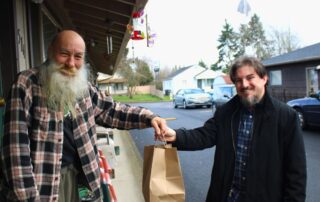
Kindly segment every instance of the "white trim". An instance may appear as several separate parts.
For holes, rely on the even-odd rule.
[[[28,32],[27,17],[26,2],[24,1],[16,1],[15,7],[16,11],[16,15],[15,18],[16,22],[15,27],[17,36],[16,37],[16,41],[17,53],[16,57],[17,63],[17,71],[20,72],[29,68],[30,67],[29,54],[29,47]]]

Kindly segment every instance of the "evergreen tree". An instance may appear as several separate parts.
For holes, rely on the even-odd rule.
[[[265,59],[272,57],[273,49],[271,42],[271,41],[267,40],[264,29],[259,17],[255,14],[251,17],[251,18],[248,24],[242,24],[240,27],[240,34],[239,32],[240,37],[241,49],[247,54],[254,55],[262,60]]]
[[[239,42],[239,38],[238,34],[234,31],[230,24],[225,20],[225,25],[224,25],[218,40],[219,44],[217,48],[218,48],[219,52],[219,56],[218,60],[215,64],[211,65],[211,69],[216,70],[218,69],[227,70],[230,65],[235,58],[242,54],[242,50],[240,49]]]
[[[218,65],[217,67],[217,63],[213,64],[210,66],[211,71],[212,70],[215,71],[219,70]]]
[[[203,60],[200,60],[198,64],[198,65],[202,67],[207,68],[207,66],[204,62]]]

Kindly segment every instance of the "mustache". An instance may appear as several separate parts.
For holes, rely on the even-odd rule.
[[[252,90],[248,87],[244,88],[242,88],[241,87],[240,92],[245,92],[250,90]]]
[[[73,67],[68,67],[64,65],[61,65],[57,67],[56,71],[58,71],[58,72],[70,75],[75,75],[77,72],[77,68]]]

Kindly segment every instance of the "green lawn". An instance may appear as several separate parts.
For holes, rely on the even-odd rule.
[[[153,95],[147,94],[136,94],[138,95],[134,95],[132,99],[125,95],[114,95],[112,96],[115,101],[123,103],[138,102],[155,102],[166,101],[170,101],[170,97],[168,96],[164,96],[164,98],[162,99],[159,97]]]

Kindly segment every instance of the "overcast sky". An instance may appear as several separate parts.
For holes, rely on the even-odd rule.
[[[208,65],[215,63],[218,57],[218,53],[216,48],[218,39],[226,19],[233,27],[237,31],[240,24],[248,22],[252,14],[255,13],[259,16],[265,30],[277,29],[278,30],[289,30],[298,37],[300,46],[302,47],[320,42],[320,29],[319,25],[320,13],[318,0],[247,0],[251,8],[248,18],[237,11],[240,0],[154,0],[149,0],[144,13],[148,15],[148,21],[151,28],[157,35],[154,46],[150,48],[146,47],[146,40],[138,41],[131,41],[127,44],[130,49],[129,57],[133,57],[132,48],[132,44],[134,47],[134,57],[146,58],[152,61],[154,66],[160,66],[160,68],[167,66],[183,66],[195,64],[202,60]]]

